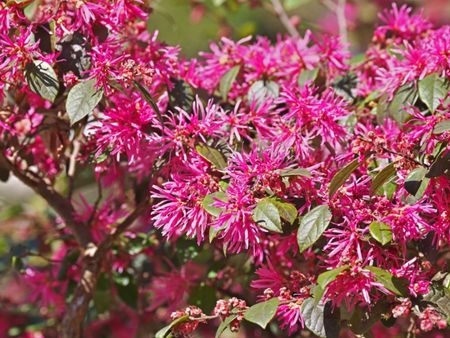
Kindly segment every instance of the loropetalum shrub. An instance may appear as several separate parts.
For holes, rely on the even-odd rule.
[[[0,99],[0,173],[5,181],[11,173],[45,199],[54,212],[40,216],[39,247],[10,254],[11,268],[5,268],[2,285],[10,291],[2,296],[0,327],[11,335],[30,337],[127,337],[139,335],[162,337],[187,337],[196,330],[200,336],[211,337],[242,329],[248,337],[294,336],[307,329],[316,335],[330,337],[373,334],[377,337],[428,332],[432,337],[444,337],[450,316],[450,275],[448,271],[450,231],[450,114],[449,110],[450,26],[435,27],[421,15],[396,5],[380,14],[381,22],[366,53],[356,61],[336,36],[317,36],[308,31],[301,37],[280,36],[273,42],[264,37],[247,38],[237,42],[224,38],[194,60],[183,59],[178,48],[165,45],[145,29],[149,9],[139,0],[57,1],[29,1],[9,0],[0,4]],[[98,190],[94,198],[83,195],[78,188],[87,182],[95,182]],[[41,257],[41,264],[33,264],[33,256]]]

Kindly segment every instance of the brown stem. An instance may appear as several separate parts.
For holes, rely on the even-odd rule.
[[[82,329],[85,316],[99,277],[102,269],[102,266],[106,256],[114,241],[149,207],[149,200],[144,200],[116,227],[115,231],[110,234],[100,243],[98,247],[94,244],[88,224],[77,222],[75,218],[75,211],[70,201],[60,194],[38,177],[32,176],[29,172],[20,169],[16,166],[5,156],[3,148],[0,148],[0,160],[3,160],[7,167],[16,177],[46,200],[50,207],[54,209],[64,221],[66,225],[73,233],[82,249],[83,255],[82,263],[83,269],[80,280],[74,292],[72,300],[67,306],[61,328],[61,338],[79,338],[83,337]]]
[[[19,180],[32,189],[39,195],[45,199],[51,208],[53,208],[63,220],[68,228],[71,230],[81,247],[85,249],[92,240],[90,231],[86,224],[78,222],[75,218],[75,211],[71,203],[65,198],[42,180],[39,179],[35,176],[31,177],[26,171],[20,169],[12,163],[4,154],[4,150],[0,147],[0,157],[6,164],[8,168]]]
[[[74,293],[72,302],[67,307],[65,315],[62,324],[62,338],[81,338],[83,335],[82,327],[85,315],[93,295],[94,290],[101,272],[103,263],[115,239],[129,227],[133,224],[136,219],[149,207],[149,200],[145,200],[138,205],[133,212],[118,225],[113,233],[109,234],[98,247],[93,244],[84,251],[84,269],[82,273],[80,281],[77,286]]]
[[[278,17],[290,35],[294,37],[299,37],[299,33],[290,20],[280,0],[271,0],[273,8]]]

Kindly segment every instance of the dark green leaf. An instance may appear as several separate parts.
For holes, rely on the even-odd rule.
[[[309,81],[314,81],[317,77],[319,72],[319,68],[315,68],[311,70],[304,70],[299,74],[298,79],[298,85],[302,87]]]
[[[133,308],[136,309],[137,305],[138,295],[138,289],[137,285],[134,280],[133,276],[126,273],[122,273],[124,274],[114,276],[114,280],[116,289],[120,298],[124,303]]]
[[[22,271],[22,270],[24,267],[23,259],[20,257],[16,256],[12,256],[11,259],[11,264],[12,268],[13,268],[18,271]]]
[[[388,243],[392,240],[392,231],[391,226],[387,224],[382,222],[378,222],[374,221],[376,222],[372,222],[369,226],[370,233],[375,240],[376,240],[383,245],[387,244]]]
[[[203,145],[197,145],[196,147],[196,151],[204,158],[218,169],[224,169],[227,165],[227,163],[223,155],[217,150],[216,149],[206,145],[202,144]]]
[[[389,178],[393,176],[396,172],[394,161],[386,166],[376,175],[372,181],[371,189],[374,193],[375,192],[387,182]]]
[[[428,186],[430,179],[426,177],[427,171],[425,167],[420,167],[413,170],[408,176],[405,181],[404,185],[406,190],[412,195],[416,198],[419,199],[422,197]]]
[[[316,335],[320,337],[326,337],[326,333],[324,325],[324,305],[316,304],[314,298],[306,298],[301,307],[301,311],[305,326],[310,330]]]
[[[269,198],[266,198],[261,200],[257,203],[256,207],[253,212],[252,218],[258,225],[268,230],[279,233],[282,233],[280,214],[277,207],[273,203]]]
[[[45,99],[51,102],[55,100],[59,90],[59,82],[56,74],[51,66],[47,63],[43,61],[36,60],[26,66],[25,75],[28,84],[31,90]]]
[[[273,298],[269,300],[259,303],[252,306],[245,312],[244,317],[247,321],[254,323],[265,329],[267,325],[274,317],[277,311],[278,306],[279,302],[278,298]]]
[[[218,208],[212,205],[217,200],[225,201],[227,200],[227,196],[224,192],[220,191],[219,191],[212,193],[205,196],[202,203],[203,208],[210,214],[215,217],[219,216],[223,209],[222,208]]]
[[[80,251],[76,249],[70,249],[64,257],[59,269],[57,277],[58,280],[61,281],[66,279],[68,270],[76,263],[79,257],[80,253]]]
[[[219,90],[223,100],[226,101],[229,91],[239,72],[241,66],[238,65],[233,67],[224,74],[220,81],[219,88]]]
[[[384,287],[392,292],[397,295],[402,296],[408,296],[408,291],[404,280],[394,276],[389,272],[380,268],[372,266],[366,266],[365,269],[371,271],[375,276],[376,281],[384,285]]]
[[[362,335],[369,331],[375,323],[381,319],[383,313],[388,311],[386,304],[382,303],[383,302],[378,302],[372,309],[368,309],[364,308],[356,307],[351,318],[349,322],[349,327],[355,334]]]
[[[340,307],[334,307],[331,301],[328,301],[324,306],[324,326],[326,338],[339,338],[340,332]]]
[[[432,133],[437,134],[441,134],[447,131],[450,131],[450,120],[445,120],[438,122],[435,126]]]
[[[297,176],[301,176],[308,177],[308,178],[312,177],[311,173],[306,169],[302,168],[287,168],[280,170],[280,174],[282,177]]]
[[[161,112],[157,104],[153,98],[148,90],[142,85],[138,82],[137,81],[133,81],[133,83],[136,89],[138,89],[145,101],[150,104],[150,105],[157,115],[158,118],[161,124],[164,126],[164,121],[163,121]]]
[[[95,79],[91,79],[89,80],[80,82],[73,87],[69,92],[66,104],[66,109],[70,120],[71,126],[88,115],[92,113],[95,108],[100,101],[103,95],[103,90],[95,88]]]
[[[360,164],[359,165],[358,159],[355,159],[349,163],[335,174],[335,175],[332,179],[329,186],[329,198],[331,199],[337,191],[345,182],[350,176],[352,172],[358,168]]]
[[[237,315],[231,315],[227,317],[226,317],[224,321],[220,324],[216,332],[215,338],[220,338],[220,337],[229,326],[237,317]],[[156,338],[158,338],[157,336]]]
[[[297,235],[297,240],[299,247],[300,252],[302,252],[314,244],[326,229],[331,221],[332,215],[327,205],[320,205],[313,209],[304,216],[301,220]]]
[[[173,321],[168,325],[160,330],[155,334],[155,338],[165,338],[169,335],[172,328],[181,323],[189,320],[189,316],[185,315]]]
[[[425,103],[429,110],[433,113],[440,104],[440,101],[446,97],[448,93],[448,86],[446,83],[445,78],[441,78],[436,72],[427,76],[423,79],[418,81],[419,98]]]
[[[446,151],[442,151],[430,167],[429,171],[428,172],[425,176],[427,178],[431,178],[445,175],[450,176],[450,151],[444,152]]]
[[[276,206],[282,219],[292,224],[294,223],[298,215],[298,211],[296,207],[292,204],[275,198],[270,198],[271,202]]]
[[[417,94],[413,84],[405,84],[397,90],[392,101],[388,104],[387,111],[389,115],[395,119],[398,123],[402,124],[408,119],[409,115],[404,108],[409,104],[413,105],[417,100]]]

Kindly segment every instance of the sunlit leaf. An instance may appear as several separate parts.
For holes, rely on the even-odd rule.
[[[391,226],[387,224],[382,222],[375,222],[377,221],[370,223],[369,228],[370,234],[371,234],[373,238],[383,245],[385,245],[391,241],[392,239],[392,231]]]
[[[103,90],[95,88],[95,79],[91,79],[89,80],[83,81],[75,85],[69,92],[66,104],[66,108],[70,121],[72,125],[79,121],[85,117],[92,113],[95,108],[100,101],[103,95]]]
[[[219,90],[223,100],[225,101],[227,98],[232,85],[236,78],[240,70],[240,66],[238,65],[233,67],[224,74],[220,81],[219,86]]]
[[[267,325],[274,317],[277,311],[278,306],[279,302],[278,298],[273,298],[269,300],[259,303],[252,306],[245,312],[244,317],[247,321],[254,323],[260,326],[265,329]]]
[[[300,252],[302,252],[314,244],[326,229],[331,221],[332,215],[327,205],[320,205],[313,209],[304,216],[301,220],[297,234],[297,240],[299,247]]]
[[[360,164],[358,160],[359,159],[355,159],[349,163],[335,174],[330,183],[329,188],[329,198],[332,198],[337,191],[345,182],[350,176],[354,170],[355,171],[358,168]]]

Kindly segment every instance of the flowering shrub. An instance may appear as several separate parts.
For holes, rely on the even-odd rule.
[[[4,181],[12,174],[42,197],[53,212],[20,214],[34,220],[40,243],[13,249],[8,256],[12,266],[3,268],[0,327],[11,335],[27,337],[124,337],[154,334],[156,338],[190,336],[195,330],[207,337],[242,330],[250,337],[267,337],[257,325],[274,336],[293,335],[305,329],[322,338],[373,334],[378,338],[405,332],[412,334],[427,332],[443,338],[450,316],[450,276],[448,272],[450,232],[450,83],[450,26],[436,27],[421,14],[395,5],[380,14],[381,21],[363,58],[353,61],[347,45],[337,37],[306,32],[303,36],[280,36],[273,42],[264,37],[246,38],[236,42],[225,38],[195,59],[183,59],[178,48],[167,46],[145,28],[149,9],[141,0],[55,1],[8,0],[0,3],[0,101],[0,176]],[[94,197],[79,189],[88,182],[94,183]]]

